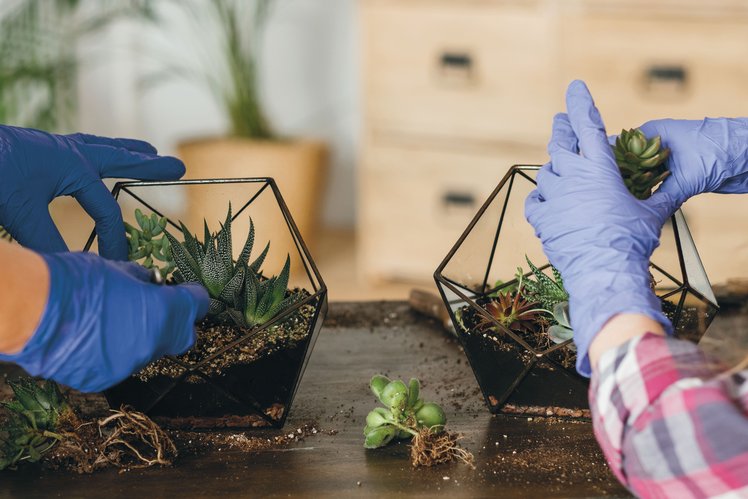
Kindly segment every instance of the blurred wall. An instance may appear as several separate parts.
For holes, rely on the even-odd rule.
[[[324,213],[324,221],[328,226],[353,227],[355,216],[354,165],[360,126],[358,89],[356,0],[278,0],[268,28],[262,54],[262,89],[269,117],[282,135],[322,138],[331,146],[331,172]],[[153,34],[143,27],[131,23],[114,26],[103,35],[80,45],[90,62],[83,68],[80,81],[80,130],[105,135],[141,137],[150,141],[164,153],[174,153],[177,143],[182,139],[221,134],[227,126],[221,111],[204,88],[176,77],[147,89],[143,88],[144,77],[160,66],[161,61],[197,50],[204,39],[194,39],[178,12],[165,11],[170,23]]]

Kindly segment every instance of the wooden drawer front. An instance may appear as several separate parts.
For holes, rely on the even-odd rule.
[[[424,149],[393,147],[377,147],[369,152],[365,160],[367,166],[360,173],[360,262],[367,277],[430,283],[434,271],[511,165],[523,162],[543,162],[544,156],[542,149],[524,152],[496,154],[475,154],[453,151],[436,151]]]
[[[555,67],[551,51],[553,34],[551,17],[542,11],[543,2],[437,1],[370,0],[364,3],[365,47],[366,74],[364,83],[369,125],[373,133],[392,133],[487,141],[545,142],[553,115],[560,102],[551,74]]]
[[[562,71],[567,81],[577,78],[584,79],[589,85],[609,130],[613,132],[638,125],[650,119],[666,117],[702,118],[706,116],[748,116],[748,33],[748,23],[728,20],[675,18],[666,20],[637,17],[626,18],[601,15],[569,15],[562,17]]]

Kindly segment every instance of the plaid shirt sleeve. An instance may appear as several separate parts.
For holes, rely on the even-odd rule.
[[[729,375],[708,360],[697,346],[689,342],[648,333],[604,354],[593,376],[589,394],[595,434],[613,471],[620,481],[638,496],[658,498],[721,497],[748,497],[748,370]]]

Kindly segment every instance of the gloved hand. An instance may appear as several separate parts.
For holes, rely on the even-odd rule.
[[[549,260],[561,273],[570,296],[570,313],[577,353],[577,370],[584,376],[590,376],[589,346],[595,336],[609,319],[620,313],[636,313],[645,315],[661,323],[671,333],[673,327],[661,310],[660,302],[650,287],[649,260],[659,241],[662,226],[671,214],[671,197],[658,191],[647,200],[641,201],[635,198],[625,186],[606,136],[604,125],[584,82],[576,81],[570,85],[566,97],[568,114],[556,115],[548,149],[551,159],[537,174],[537,187],[527,198],[525,208],[527,219],[534,227]]]
[[[660,135],[664,145],[671,148],[671,155],[668,161],[668,167],[671,173],[658,189],[670,195],[673,203],[672,212],[691,197],[701,193],[710,192],[730,194],[748,192],[748,119],[707,119],[701,120],[674,120],[670,119],[650,121],[639,127],[649,137]]]
[[[108,259],[127,260],[127,245],[121,212],[115,200],[101,180],[105,178],[128,178],[144,180],[174,180],[181,177],[185,170],[183,163],[176,158],[158,156],[154,147],[145,142],[129,139],[113,139],[81,134],[63,136],[30,129],[0,126],[0,224],[22,245],[38,252],[53,252],[66,251],[67,247],[49,214],[48,205],[55,197],[67,195],[74,197],[94,220],[99,242],[99,253]]]
[[[138,264],[110,261],[91,253],[42,254],[50,273],[50,290],[46,307],[36,331],[21,351],[13,355],[0,355],[0,359],[18,364],[32,375],[54,380],[85,392],[101,391],[121,381],[150,362],[166,354],[179,354],[191,347],[195,340],[194,323],[207,313],[209,300],[206,290],[197,284],[161,286],[148,282],[149,272]]]

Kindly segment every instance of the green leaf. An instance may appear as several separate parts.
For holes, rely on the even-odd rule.
[[[248,263],[253,247],[255,234],[255,230],[253,222],[250,216],[250,227],[248,235],[242,250],[237,260],[237,265],[244,265]]]
[[[366,422],[367,426],[373,429],[389,423],[392,421],[391,413],[390,413],[383,408],[376,408],[369,413],[366,418]]]
[[[375,396],[381,401],[381,396],[382,392],[386,386],[390,383],[390,379],[385,376],[381,375],[376,375],[372,377],[370,383],[370,387]]]
[[[166,230],[165,234],[169,241],[171,248],[173,257],[176,265],[184,282],[201,282],[200,277],[201,271],[200,267],[193,257],[189,253],[185,247],[180,243]]]
[[[442,408],[438,404],[432,403],[426,403],[415,413],[418,424],[424,427],[437,431],[441,431],[446,423],[446,416]]]
[[[415,378],[411,378],[409,382],[408,390],[408,394],[407,407],[410,408],[414,407],[414,406],[419,399],[420,393],[420,384],[419,380]]]
[[[391,408],[402,409],[407,401],[408,389],[402,380],[395,380],[386,385],[382,392],[380,399],[383,404]]]
[[[393,440],[398,435],[398,430],[395,426],[387,425],[385,426],[381,426],[373,429],[366,434],[365,438],[364,447],[368,449],[373,449],[385,446]]]

